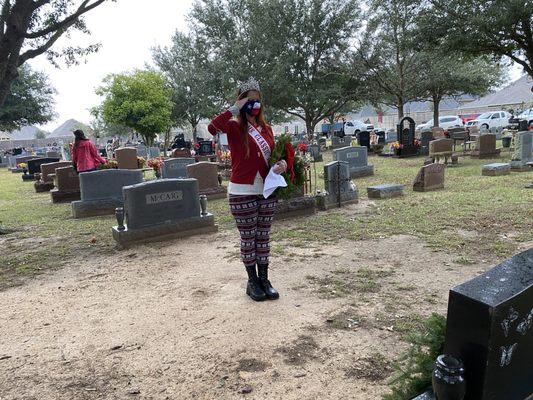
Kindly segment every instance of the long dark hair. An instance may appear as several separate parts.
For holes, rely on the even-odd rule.
[[[74,148],[76,148],[81,140],[88,140],[85,136],[84,132],[80,129],[76,129],[78,130],[73,131],[73,133],[75,136],[75,141],[73,147]]]
[[[240,111],[239,115],[237,116],[237,120],[239,123],[241,131],[241,136],[243,144],[246,150],[246,158],[249,158],[250,151],[249,147],[248,136],[248,121],[247,117],[246,112],[243,107]],[[261,106],[260,111],[256,118],[259,125],[262,129],[266,129],[267,125],[264,117],[263,110],[264,109],[263,105],[261,92],[257,91],[259,94],[259,101],[261,102]],[[237,100],[243,99],[248,96],[249,91],[237,94]]]

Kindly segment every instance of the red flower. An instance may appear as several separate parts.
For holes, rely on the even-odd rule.
[[[308,147],[307,143],[303,142],[299,142],[297,146],[298,151],[303,152],[301,153],[306,153],[308,149]]]

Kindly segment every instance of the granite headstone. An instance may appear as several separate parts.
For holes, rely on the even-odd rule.
[[[444,352],[462,360],[465,367],[465,378],[467,385],[465,400],[498,400],[525,399],[533,393],[533,384],[531,364],[533,357],[533,247],[507,260],[485,273],[451,290],[449,296],[446,333]]]
[[[356,147],[349,146],[333,150],[333,161],[343,161],[348,162],[350,173],[350,177],[351,179],[374,175],[374,165],[368,165],[367,147],[362,146]]]
[[[185,178],[187,177],[187,166],[195,163],[195,158],[171,158],[164,160],[162,168],[162,178],[168,179]]]
[[[425,192],[439,189],[444,188],[444,183],[445,167],[441,164],[434,163],[422,167],[414,181],[413,188],[414,191]]]

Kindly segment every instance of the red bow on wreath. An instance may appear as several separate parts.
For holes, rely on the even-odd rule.
[[[286,158],[287,166],[287,171],[290,172],[290,178],[291,182],[294,182],[295,178],[294,165],[295,151],[291,143],[287,143],[285,147]]]

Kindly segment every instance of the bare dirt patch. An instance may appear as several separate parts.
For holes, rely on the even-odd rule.
[[[65,267],[0,292],[0,384],[2,400],[27,399],[234,399],[238,398],[331,399],[378,399],[387,392],[386,369],[374,355],[386,354],[386,362],[393,360],[405,347],[403,336],[407,325],[432,312],[445,312],[449,288],[495,265],[497,260],[467,264],[456,263],[457,253],[433,251],[417,238],[404,235],[379,240],[351,241],[337,238],[330,243],[292,246],[286,242],[275,242],[284,252],[298,254],[285,262],[283,254],[274,253],[271,263],[271,280],[281,294],[280,300],[258,303],[250,301],[245,294],[245,272],[239,260],[232,257],[239,239],[235,231],[143,246],[125,251],[96,253],[89,257],[83,252],[65,260]],[[315,283],[334,278],[349,282],[352,288],[342,296],[322,298]],[[382,371],[369,376],[365,370]],[[315,276],[315,282],[308,280],[306,276]]]

